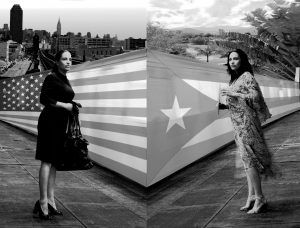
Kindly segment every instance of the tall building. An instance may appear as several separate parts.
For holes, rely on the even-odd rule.
[[[19,4],[14,4],[10,11],[10,31],[12,38],[12,40],[18,42],[18,43],[22,43],[23,37],[22,29],[23,21],[23,13],[22,9]]]
[[[145,48],[145,45],[146,39],[140,39],[142,38],[136,39],[135,39],[131,37],[127,38],[129,39],[125,39],[125,50],[132,50],[141,49]]]
[[[57,24],[57,36],[60,36],[61,34],[61,26],[60,17]]]

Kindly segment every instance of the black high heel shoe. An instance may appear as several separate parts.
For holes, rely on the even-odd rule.
[[[40,219],[47,220],[51,220],[52,218],[52,216],[48,214],[45,214],[42,210],[39,200],[37,201],[36,201],[33,211],[34,214],[37,214]]]
[[[61,216],[64,214],[62,212],[54,208],[52,205],[48,203],[48,208],[51,215],[57,215]]]

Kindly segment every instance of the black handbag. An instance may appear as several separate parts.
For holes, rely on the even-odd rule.
[[[55,168],[59,171],[84,170],[91,169],[94,165],[88,155],[88,150],[87,145],[89,144],[87,140],[83,138],[80,130],[80,126],[78,116],[78,114],[74,114],[69,117],[68,121],[66,138],[64,144],[64,148],[62,154],[58,156],[56,164],[54,164]]]

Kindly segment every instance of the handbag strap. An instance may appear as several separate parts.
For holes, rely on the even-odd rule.
[[[69,121],[70,117],[68,116],[67,120],[67,124],[65,133],[68,134],[69,130],[69,125],[70,119]]]
[[[76,113],[74,116],[74,127],[75,135],[78,137],[82,136],[80,128],[79,117],[78,113],[77,115]]]
[[[68,120],[66,130],[66,134],[71,136],[80,137],[82,136],[81,129],[80,131],[79,115],[77,114],[73,114],[68,116]]]

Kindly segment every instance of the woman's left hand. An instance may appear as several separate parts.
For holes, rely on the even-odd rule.
[[[222,96],[236,97],[240,97],[240,94],[227,89],[222,89],[220,93],[221,93]]]

